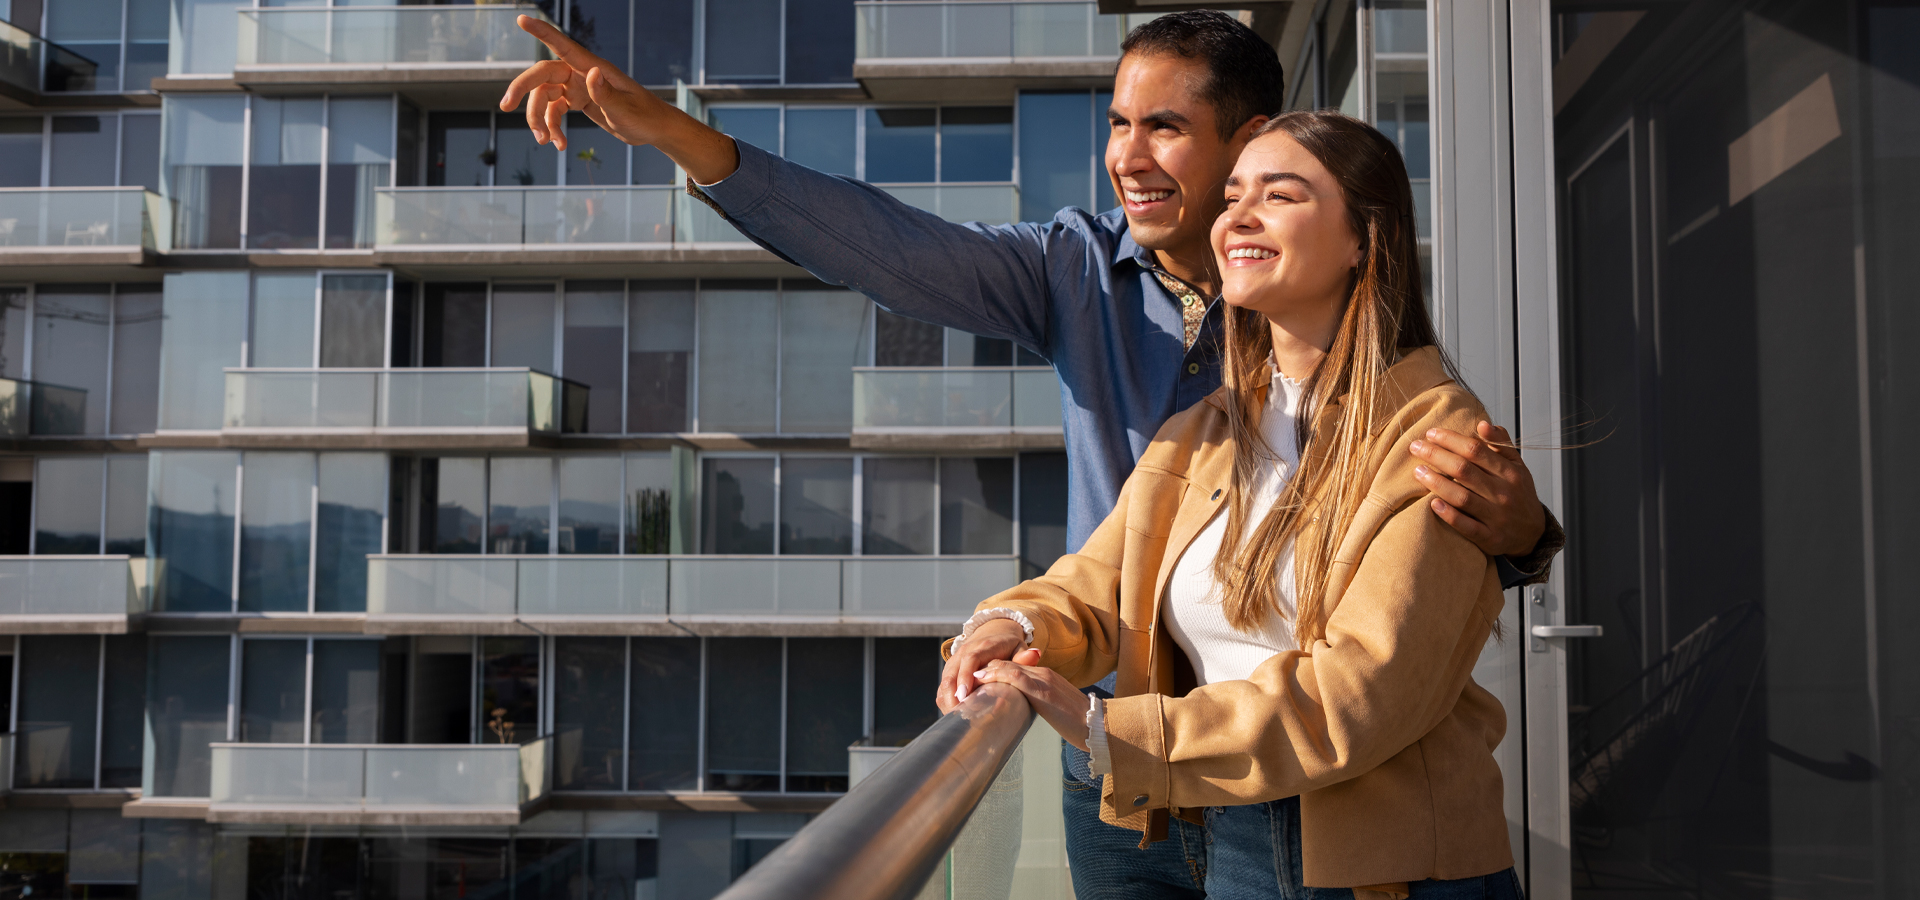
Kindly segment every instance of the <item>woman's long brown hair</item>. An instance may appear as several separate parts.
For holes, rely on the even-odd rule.
[[[1386,370],[1404,353],[1438,342],[1422,293],[1411,187],[1402,157],[1392,141],[1364,122],[1332,111],[1297,111],[1280,114],[1254,133],[1252,141],[1278,134],[1291,138],[1316,158],[1337,181],[1361,250],[1350,294],[1331,347],[1304,381],[1296,431],[1300,463],[1270,510],[1252,510],[1251,487],[1261,466],[1272,466],[1272,453],[1258,433],[1256,413],[1270,379],[1267,363],[1272,347],[1268,320],[1249,308],[1229,308],[1225,319],[1227,418],[1235,449],[1226,534],[1238,537],[1256,517],[1259,523],[1247,541],[1223,540],[1212,569],[1224,588],[1223,613],[1236,630],[1251,631],[1279,606],[1278,579],[1287,547],[1293,544],[1295,589],[1294,633],[1303,650],[1323,636],[1327,582],[1339,542],[1371,486],[1366,460],[1376,415],[1399,405],[1386,395]],[[1315,435],[1321,411],[1337,399],[1329,431]]]

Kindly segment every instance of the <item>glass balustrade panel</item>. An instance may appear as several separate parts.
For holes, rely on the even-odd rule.
[[[213,751],[213,804],[321,804],[360,805],[365,774],[366,750],[358,747],[287,746],[258,746],[250,747],[216,747]]]
[[[371,428],[375,423],[377,372],[341,372],[231,373],[227,374],[226,428]]]
[[[130,611],[130,570],[127,560],[120,558],[96,559],[0,559],[0,615],[124,615]]]
[[[945,56],[943,28],[944,11],[940,4],[900,4],[882,6],[877,10],[880,33],[879,57],[900,59],[937,58]]]
[[[678,559],[670,561],[669,590],[674,615],[728,615],[761,614],[832,615],[840,613],[840,560],[774,559]]]
[[[558,559],[521,559],[518,568],[518,611],[521,616],[594,616],[665,615],[667,611],[668,562],[660,559],[643,560],[562,558]]]
[[[386,558],[370,559],[368,613],[378,615],[510,616],[514,613],[516,559],[426,557],[422,558]]]
[[[367,748],[366,806],[370,807],[391,806],[430,807],[519,807],[523,784],[520,746],[506,745],[463,747],[386,745]]]
[[[0,191],[0,246],[81,248],[94,247],[151,246],[151,241],[144,229],[145,194],[137,188],[90,190],[34,190]]]
[[[485,371],[463,370],[437,371],[426,369],[383,373],[386,388],[382,393],[383,408],[380,426],[392,428],[433,428],[528,427],[530,374],[524,371]]]
[[[1059,3],[1029,3],[1015,5],[1013,10],[1014,58],[1054,57],[1083,57],[1093,55],[1090,43],[1092,20],[1096,14],[1095,4]]]
[[[845,561],[845,612],[849,615],[909,616],[957,616],[964,619],[979,602],[1018,583],[1017,561],[1010,558],[948,559],[908,558],[904,559],[862,558]]]
[[[399,246],[428,245],[479,246],[523,243],[526,226],[525,208],[528,191],[508,188],[436,188],[376,191],[376,197],[389,198],[379,209],[391,211],[381,224],[383,242]]]
[[[943,8],[946,32],[943,56],[967,58],[978,57],[1008,57],[1013,55],[1015,43],[1013,30],[1015,5],[1002,3],[969,3],[946,3]]]
[[[1051,369],[1042,370],[1018,371],[1012,373],[1013,395],[1013,425],[1017,428],[1048,428],[1057,429],[1063,427],[1059,381]]]

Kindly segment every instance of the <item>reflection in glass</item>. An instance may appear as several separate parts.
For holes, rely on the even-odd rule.
[[[19,671],[14,786],[26,788],[94,788],[96,717],[101,642],[95,635],[32,635],[19,638]]]
[[[549,186],[557,184],[558,160],[551,149],[536,144],[530,130],[524,127],[524,120],[512,114],[499,118],[494,135],[497,162],[494,168],[495,186]]]
[[[248,198],[248,246],[269,249],[318,249],[320,174],[324,112],[322,98],[297,98],[279,99],[255,96],[252,101],[250,175]]]
[[[43,456],[36,461],[34,529],[34,554],[95,554],[101,552],[101,527],[103,462],[100,457],[61,457]]]
[[[321,329],[319,345],[319,366],[379,368],[386,338],[387,277],[383,275],[326,275],[321,278]]]
[[[941,182],[1007,182],[1012,180],[1013,162],[1013,109],[1009,107],[961,107],[948,106],[940,109]]]
[[[148,639],[144,633],[105,636],[105,684],[102,724],[101,787],[140,787],[143,768]]]
[[[852,460],[845,458],[809,458],[788,456],[782,461],[780,501],[781,554],[852,554]]]
[[[882,638],[874,638],[873,742],[875,746],[886,747],[904,746],[936,721],[940,714],[934,700],[943,665],[940,655],[941,640],[937,638]]]
[[[424,553],[481,553],[487,488],[486,459],[477,457],[421,459],[421,508],[433,512],[422,516],[423,535],[420,544]]]
[[[422,894],[436,899],[451,896],[459,899],[462,889],[472,898],[502,898],[512,896],[508,878],[509,842],[504,838],[464,837],[372,838],[367,840],[369,883],[384,885],[441,885],[444,893]],[[396,890],[391,896],[408,896]]]
[[[691,384],[688,377],[694,341],[694,304],[692,282],[635,282],[631,296],[628,347],[627,421],[625,427],[627,433],[684,432],[689,430]]]
[[[781,317],[780,430],[787,433],[847,433],[852,427],[852,367],[864,364],[869,356],[867,314],[873,305],[861,294],[812,282],[789,280],[785,284]]]
[[[703,477],[700,495],[702,504],[702,552],[717,554],[769,554],[773,552],[774,478],[775,459],[769,458],[708,458],[703,461]]]
[[[540,639],[532,637],[481,637],[481,730],[479,743],[525,743],[539,736]]]
[[[936,178],[936,110],[932,108],[867,108],[866,114],[865,161],[865,180],[872,183],[901,183],[934,182]]]
[[[776,381],[778,314],[774,282],[707,281],[699,294],[699,384],[698,430],[705,432],[769,433],[776,431]]]
[[[841,792],[848,788],[848,747],[864,734],[865,639],[859,638],[788,639],[788,669],[805,676],[788,680],[787,690],[786,791]]]
[[[225,382],[223,368],[243,366],[241,353],[246,340],[248,277],[245,272],[186,272],[165,275],[164,309],[166,338],[161,344],[161,378],[160,427],[179,429],[219,429],[224,408]]]
[[[236,472],[240,456],[234,452],[156,451],[151,454],[154,482],[152,486],[152,529],[159,581],[155,609],[175,612],[229,612],[232,608],[232,593]]]
[[[250,452],[243,454],[241,562],[239,597],[242,611],[307,612],[314,459],[312,453]]]
[[[428,116],[428,167],[426,184],[430,186],[486,186],[492,183],[491,115],[486,112],[430,112]]]
[[[113,329],[113,359],[110,434],[151,433],[157,428],[157,406],[162,327],[162,294],[157,285],[121,284],[116,289]]]
[[[631,639],[631,708],[628,790],[690,790],[697,787],[701,654],[702,640],[694,638],[636,637]]]
[[[374,215],[374,189],[388,186],[395,114],[392,100],[387,97],[337,97],[330,98],[328,112],[327,247],[337,249],[372,247],[376,230]]]
[[[947,457],[940,460],[941,554],[1004,554],[1012,551],[1013,489],[1013,459],[1008,457],[987,457],[979,458]]]
[[[307,664],[307,642],[303,639],[250,639],[242,642],[242,652],[238,741],[254,743],[304,743]]]
[[[379,740],[380,704],[381,642],[374,640],[319,640],[313,643],[313,682],[311,743],[373,743]]]
[[[552,492],[552,466],[547,457],[495,457],[490,461],[489,500],[489,554],[547,554]]]
[[[856,145],[857,109],[813,109],[794,107],[786,111],[785,158],[818,171],[853,178],[856,174]]]
[[[618,186],[627,183],[627,168],[628,148],[626,144],[594,123],[583,112],[568,112],[566,122],[569,145],[563,156],[566,184],[571,187],[585,186],[592,187]]]
[[[624,287],[622,282],[586,282],[572,281],[565,284],[563,348],[564,376],[588,386],[588,431],[598,433],[617,433],[621,431],[620,417],[622,404],[621,365],[625,319]]]
[[[555,788],[562,790],[619,790],[623,789],[622,718],[618,711],[625,702],[625,638],[559,637],[554,642],[554,674]]]
[[[870,458],[863,460],[863,553],[870,555],[912,554],[929,555],[935,552],[935,458]]]
[[[315,543],[316,562],[314,607],[316,612],[364,612],[367,593],[367,554],[380,552],[389,468],[385,454],[376,453],[322,453],[318,455],[318,498]]]
[[[674,477],[675,471],[670,453],[633,453],[626,456],[626,536],[624,552],[632,554],[662,554],[672,552]]]
[[[780,733],[769,724],[780,721],[783,662],[782,638],[716,638],[707,640],[707,789],[729,791],[780,791]]]
[[[314,275],[309,272],[262,272],[254,274],[254,286],[251,352],[251,367],[290,367],[305,368],[314,366],[315,290]]]
[[[230,638],[225,636],[154,636],[150,637],[149,693],[146,712],[151,744],[152,762],[146,773],[143,796],[207,797],[211,787],[211,742],[228,740]]]
[[[551,374],[556,371],[554,364],[554,286],[550,284],[496,285],[492,296],[491,355],[488,364],[493,367],[527,367]]]
[[[616,502],[621,490],[621,459],[616,456],[595,457],[564,456],[557,459],[559,486],[559,510],[558,553],[614,554],[619,552],[620,510]]]
[[[110,311],[110,285],[43,285],[38,288],[34,303],[33,368],[34,381],[86,391],[81,420],[49,422],[52,430],[44,433],[73,434],[104,434],[106,429],[107,370]]]
[[[167,121],[162,173],[166,177],[165,192],[175,205],[174,246],[183,249],[239,248],[241,183],[245,146],[244,121],[247,97],[226,95],[206,96],[163,96],[163,114]],[[222,7],[224,24],[229,30],[235,17],[231,7]],[[231,42],[224,50],[232,54]],[[196,2],[193,9],[205,9]]]

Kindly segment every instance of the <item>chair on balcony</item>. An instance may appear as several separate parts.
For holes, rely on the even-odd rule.
[[[67,224],[65,238],[65,245],[72,245],[79,243],[90,245],[95,245],[106,238],[110,226],[110,222],[100,221],[85,225]]]

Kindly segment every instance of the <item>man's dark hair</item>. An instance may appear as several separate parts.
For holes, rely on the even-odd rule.
[[[1214,108],[1223,141],[1256,115],[1278,115],[1284,108],[1284,70],[1273,47],[1235,18],[1218,10],[1189,10],[1164,15],[1137,26],[1128,33],[1121,45],[1121,57],[1133,54],[1162,55],[1205,60],[1208,74],[1198,93]]]

